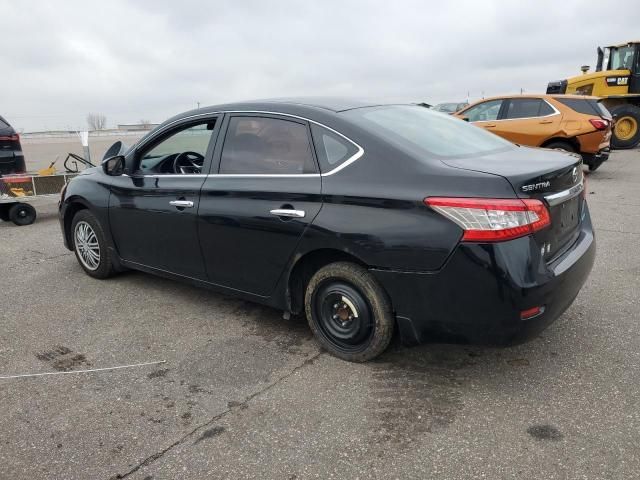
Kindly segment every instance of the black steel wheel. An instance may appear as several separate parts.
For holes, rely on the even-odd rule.
[[[9,212],[9,219],[16,225],[21,226],[25,226],[34,223],[36,216],[36,209],[32,206],[28,204],[24,203],[16,203],[10,207]]]
[[[383,352],[390,343],[393,332],[394,320],[388,296],[372,275],[364,267],[348,262],[336,262],[320,269],[310,280],[305,294],[305,308],[309,324],[318,341],[332,354],[347,361],[362,362],[374,358]]]

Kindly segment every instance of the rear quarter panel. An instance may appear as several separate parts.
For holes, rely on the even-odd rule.
[[[437,160],[418,161],[380,143],[364,145],[365,153],[363,157],[337,173],[322,177],[323,206],[301,241],[298,250],[299,255],[320,248],[334,248],[353,255],[371,267],[408,271],[433,271],[441,267],[458,243],[463,231],[459,227],[424,205],[423,199],[430,196],[486,196],[515,197],[513,189],[504,178],[483,173],[464,171],[448,167]]]

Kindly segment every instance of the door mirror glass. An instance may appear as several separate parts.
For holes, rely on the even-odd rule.
[[[116,155],[107,159],[102,162],[102,167],[105,174],[111,176],[121,176],[124,172],[125,160],[124,156],[120,155]]]

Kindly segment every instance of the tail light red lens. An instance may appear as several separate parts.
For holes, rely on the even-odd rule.
[[[0,142],[1,140],[8,141],[19,141],[19,134],[16,134],[18,133],[7,136],[0,136]]]
[[[589,121],[592,125],[592,126],[598,130],[604,130],[608,127],[609,123],[605,120],[592,118],[593,119],[589,119]]]
[[[424,199],[425,204],[457,224],[464,230],[462,241],[491,242],[510,240],[531,234],[550,225],[550,216],[547,208],[540,200],[532,199],[500,199],[429,197]]]
[[[520,316],[522,320],[526,320],[537,316],[543,313],[546,307],[542,306],[535,306],[537,307],[533,307],[526,310],[521,311]]]

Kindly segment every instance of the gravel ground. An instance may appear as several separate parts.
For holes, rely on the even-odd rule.
[[[588,179],[589,200],[598,240],[598,255],[592,275],[571,308],[538,338],[522,346],[502,349],[430,344],[414,348],[395,346],[379,360],[363,365],[345,363],[318,350],[303,320],[282,320],[280,312],[140,273],[128,273],[103,282],[86,277],[61,241],[54,201],[37,202],[39,217],[33,226],[19,227],[0,222],[0,376],[91,369],[161,361],[166,363],[99,372],[0,380],[0,479],[178,479],[437,478],[636,479],[640,468],[640,335],[637,324],[640,319],[640,151],[618,152]]]

